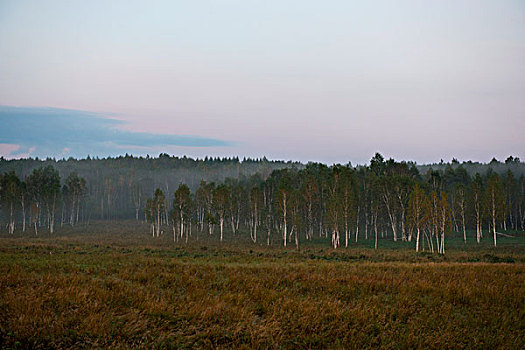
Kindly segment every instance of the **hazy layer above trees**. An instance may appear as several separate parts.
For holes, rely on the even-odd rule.
[[[195,159],[187,157],[179,157],[160,154],[158,158],[125,156],[113,158],[98,158],[76,159],[72,158],[57,160],[50,158],[43,160],[29,158],[25,159],[7,160],[0,157],[0,174],[13,171],[21,178],[25,178],[36,168],[51,165],[58,170],[62,178],[67,177],[70,173],[75,172],[89,182],[102,177],[124,177],[125,180],[141,182],[153,191],[156,187],[175,189],[181,183],[187,184],[192,191],[196,190],[202,180],[210,182],[222,182],[227,178],[242,178],[257,174],[264,178],[268,177],[273,170],[290,167],[304,167],[300,162],[270,161],[265,158],[259,159],[246,159],[241,160],[237,157],[229,158],[213,158]]]
[[[61,159],[48,158],[44,160],[34,158],[7,160],[0,156],[0,173],[14,171],[20,178],[24,178],[37,168],[50,165],[57,169],[63,178],[74,172],[87,179],[106,174],[118,174],[144,177],[146,174],[154,183],[153,188],[160,187],[175,179],[175,184],[186,183],[192,191],[196,190],[202,180],[209,182],[221,182],[228,178],[240,178],[258,174],[264,179],[268,177],[273,170],[294,167],[298,169],[304,168],[305,164],[295,161],[269,160],[265,157],[258,159],[232,157],[232,158],[207,157],[203,159],[194,159],[190,157],[169,156],[168,154],[160,154],[159,157],[136,157],[128,155],[118,157],[77,159],[73,158]],[[525,163],[516,157],[509,156],[505,161],[499,161],[494,158],[490,163],[484,163],[468,161],[460,162],[454,159],[450,162],[444,162],[429,164],[418,164],[414,162],[408,161],[408,165],[415,165],[421,174],[425,174],[429,169],[438,170],[445,172],[448,167],[456,170],[460,165],[471,177],[478,173],[484,176],[489,170],[502,175],[510,169],[517,178],[525,174]],[[361,166],[356,164],[356,168]]]

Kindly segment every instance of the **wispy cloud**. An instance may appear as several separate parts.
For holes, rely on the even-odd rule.
[[[25,155],[62,157],[63,156],[84,156],[88,154],[104,156],[120,154],[124,152],[143,153],[153,152],[159,148],[173,146],[196,147],[223,147],[232,145],[227,141],[190,135],[174,135],[127,131],[120,128],[127,123],[121,120],[110,118],[101,114],[84,111],[52,108],[41,108],[0,106],[0,144],[16,145],[17,148],[4,155],[13,157]]]

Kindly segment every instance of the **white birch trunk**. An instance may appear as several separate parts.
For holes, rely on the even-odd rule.
[[[359,218],[360,212],[360,208],[358,205],[358,208],[356,218],[356,230],[355,239],[356,243],[358,242],[359,230]]]
[[[286,194],[284,194],[283,199],[283,225],[284,223],[283,232],[283,242],[285,248],[287,244],[287,217],[286,198]]]
[[[223,239],[223,226],[224,220],[223,216],[220,216],[220,220],[219,218],[220,224],[220,240],[222,243]]]
[[[416,252],[419,252],[419,248],[420,234],[420,229],[418,224],[417,228],[416,243]]]

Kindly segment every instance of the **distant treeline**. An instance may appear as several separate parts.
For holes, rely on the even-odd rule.
[[[390,238],[396,241],[414,241],[416,250],[424,249],[445,253],[445,236],[451,231],[461,232],[467,241],[467,230],[475,230],[478,243],[488,233],[496,246],[498,231],[525,230],[525,164],[510,156],[504,163],[494,160],[488,164],[456,161],[425,166],[383,158],[377,153],[367,165],[353,167],[349,164],[328,166],[318,163],[299,163],[231,158],[198,160],[161,155],[157,158],[124,156],[116,158],[74,160],[0,160],[0,195],[7,231],[14,233],[18,222],[24,231],[29,223],[36,232],[44,225],[52,232],[56,223],[74,225],[79,221],[126,218],[150,221],[154,237],[171,229],[174,240],[188,239],[195,230],[212,234],[217,230],[222,240],[225,225],[235,234],[248,231],[254,243],[263,239],[268,245],[278,237],[283,245],[312,239],[317,236],[329,239],[334,247],[351,244],[352,240],[367,239]]]
[[[43,160],[37,159],[30,159],[7,160],[0,157],[0,174],[13,171],[20,180],[24,181],[35,169],[50,166],[57,170],[62,179],[66,179],[70,174],[75,173],[86,181],[86,187],[80,214],[81,218],[86,221],[92,219],[123,219],[136,217],[144,214],[143,210],[146,198],[157,188],[162,188],[169,198],[180,183],[186,183],[194,192],[202,181],[221,183],[227,178],[243,179],[257,173],[264,178],[268,177],[273,170],[289,167],[302,167],[300,163],[296,162],[272,161],[265,158],[259,159],[245,158],[241,160],[237,157],[229,158],[214,158],[194,159],[187,157],[176,157],[162,154],[158,157],[135,157],[128,155],[117,157],[76,159],[72,158],[57,160],[50,158]]]

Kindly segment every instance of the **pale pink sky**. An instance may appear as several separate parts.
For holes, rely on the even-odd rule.
[[[396,158],[426,162],[453,158],[487,161],[494,156],[502,160],[511,154],[525,159],[525,4],[521,1],[450,1],[365,1],[361,2],[269,1],[263,3],[242,1],[152,2],[68,2],[63,1],[29,3],[5,0],[0,8],[0,105],[65,108],[99,113],[129,122],[121,128],[154,133],[193,135],[229,141],[232,145],[224,147],[151,147],[152,154],[162,151],[193,156],[266,156],[270,158],[364,163],[377,151]],[[9,150],[0,146],[0,153],[6,155]]]

